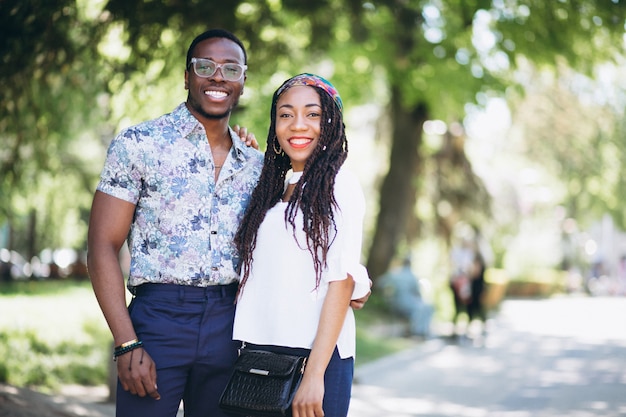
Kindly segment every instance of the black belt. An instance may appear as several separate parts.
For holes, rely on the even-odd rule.
[[[227,297],[233,297],[237,294],[238,283],[234,283],[226,285],[215,285],[203,287],[174,284],[167,284],[145,283],[134,288],[134,292],[135,296],[157,296],[163,298],[190,299],[220,298]]]

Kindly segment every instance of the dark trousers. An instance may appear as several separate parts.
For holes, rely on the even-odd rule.
[[[235,307],[234,303],[237,285],[209,287],[205,288],[165,284],[145,284],[138,287],[136,294],[128,307],[138,338],[143,341],[145,349],[154,360],[157,368],[157,384],[161,399],[157,401],[149,397],[139,397],[123,390],[118,381],[116,417],[175,417],[182,399],[186,417],[227,417],[218,407],[218,400],[226,384],[237,356],[238,343],[231,341]]]
[[[354,357],[342,359],[339,355],[336,347],[328,365],[324,377],[324,395],[322,407],[324,411],[325,417],[343,417],[347,416],[350,402],[352,385],[354,373]],[[246,344],[246,347],[250,349],[257,349],[286,354],[291,354],[303,356],[309,356],[310,350],[306,349],[261,345]]]
[[[483,298],[485,287],[485,283],[484,278],[480,277],[479,278],[472,280],[471,287],[472,297],[467,307],[467,311],[470,321],[477,319],[481,320],[484,323],[486,320],[486,313],[485,308],[483,302]]]

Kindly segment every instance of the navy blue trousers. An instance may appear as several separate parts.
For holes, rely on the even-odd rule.
[[[351,391],[354,373],[354,357],[342,359],[339,354],[336,347],[328,365],[324,377],[324,395],[322,407],[324,411],[325,417],[345,417],[348,413],[351,395]],[[264,350],[278,353],[299,355],[300,356],[308,356],[311,351],[307,349],[260,345],[255,345],[246,343],[246,348]]]
[[[143,341],[145,350],[154,359],[157,369],[157,384],[161,399],[157,401],[149,397],[139,397],[123,390],[118,381],[116,412],[116,417],[175,417],[182,399],[186,417],[227,417],[218,407],[218,401],[231,373],[237,354],[239,343],[232,341],[232,333],[237,285],[219,286],[205,288],[165,284],[145,284],[137,287],[136,295],[129,305],[129,312],[138,338]]]

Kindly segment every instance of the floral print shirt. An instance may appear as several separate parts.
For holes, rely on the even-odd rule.
[[[106,160],[97,189],[102,192],[137,205],[128,238],[131,260],[128,288],[133,292],[133,288],[144,283],[169,283],[202,287],[237,282],[239,258],[233,239],[262,169],[263,159],[262,153],[242,143],[233,131],[230,132],[233,145],[215,182],[215,166],[204,128],[182,102],[173,112],[124,130],[110,143]]]

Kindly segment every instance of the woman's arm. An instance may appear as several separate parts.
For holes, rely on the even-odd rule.
[[[331,281],[323,304],[317,332],[307,364],[302,382],[295,396],[292,407],[293,417],[323,416],[322,402],[324,395],[324,374],[336,346],[338,338],[345,321],[355,283],[349,274],[345,280]]]

